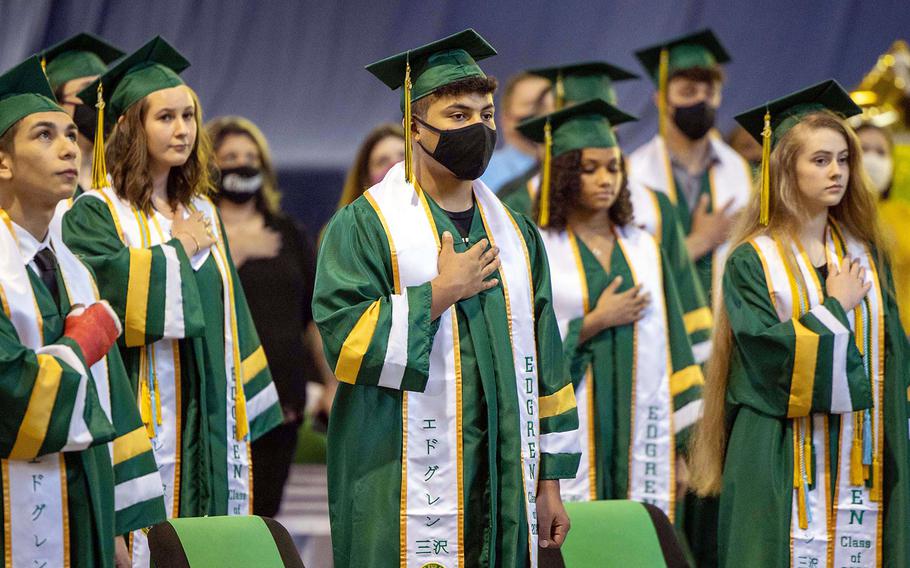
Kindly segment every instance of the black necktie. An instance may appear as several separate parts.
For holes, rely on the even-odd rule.
[[[39,276],[42,282],[51,294],[52,297],[59,310],[60,305],[58,284],[57,277],[58,266],[56,258],[53,252],[49,247],[45,247],[35,254],[34,261],[39,270]]]

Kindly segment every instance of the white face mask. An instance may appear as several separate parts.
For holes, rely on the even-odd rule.
[[[893,173],[893,162],[891,157],[872,152],[863,155],[863,164],[866,172],[873,184],[873,189],[880,195],[886,190],[891,182]]]

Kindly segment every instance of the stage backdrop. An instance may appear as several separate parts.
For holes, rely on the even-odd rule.
[[[159,33],[183,52],[194,65],[183,74],[202,99],[206,117],[236,113],[254,120],[268,136],[281,174],[287,209],[316,231],[332,212],[346,170],[363,135],[378,122],[399,120],[398,97],[362,69],[365,63],[473,26],[500,52],[483,64],[487,72],[502,79],[523,68],[602,58],[640,72],[632,51],[656,41],[709,26],[716,31],[732,55],[719,123],[725,133],[735,112],[832,76],[848,87],[854,86],[895,38],[910,36],[910,11],[906,0],[754,1],[563,0],[559,2],[466,0],[397,1],[391,0],[155,0],[0,0],[0,66],[4,70],[41,48],[82,30],[96,33],[130,51]],[[627,151],[636,148],[656,129],[651,82],[645,79],[618,86],[620,105],[644,119],[620,129]]]

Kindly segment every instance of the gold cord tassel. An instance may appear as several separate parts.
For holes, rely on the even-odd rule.
[[[851,443],[850,464],[850,484],[853,486],[860,486],[864,484],[865,480],[864,470],[862,457],[863,451],[863,434],[862,411],[853,413],[853,434]]]
[[[801,529],[808,529],[808,522],[805,481],[803,476],[805,456],[803,450],[803,446],[800,442],[800,422],[797,418],[793,423],[794,435],[794,487],[797,493],[797,504],[798,524]]]
[[[45,76],[47,76],[46,69],[47,65],[47,61],[45,56],[40,57],[40,63],[43,73],[44,71]]]
[[[155,437],[155,429],[153,423],[151,394],[147,374],[147,356],[146,349],[144,346],[140,352],[139,403],[140,417],[147,430],[147,436],[151,439]]]
[[[93,152],[92,173],[92,189],[100,189],[108,185],[105,157],[104,138],[104,112],[105,104],[103,98],[103,88],[100,81],[97,90],[97,118]]]
[[[667,119],[667,99],[668,95],[667,91],[669,68],[669,52],[667,48],[661,49],[658,73],[658,121],[659,133],[662,139],[666,140],[666,128],[665,124]]]
[[[235,401],[236,417],[236,440],[241,441],[245,438],[249,431],[249,425],[247,417],[246,402],[245,394],[243,388],[243,384],[240,376],[238,376],[236,383]]]
[[[411,96],[411,90],[412,86],[410,73],[411,73],[409,61],[406,64],[404,84],[404,113],[405,147],[405,177],[407,183],[413,184],[414,180],[413,169],[413,154],[411,138],[412,121]]]
[[[156,415],[156,424],[160,426],[163,424],[162,413],[161,400],[158,377],[156,373],[154,380],[155,405]]]
[[[874,502],[881,503],[883,499],[882,488],[881,486],[882,482],[882,477],[881,462],[878,456],[873,457],[872,486],[870,493],[870,499]]]
[[[549,221],[550,191],[551,165],[552,157],[552,129],[549,119],[544,126],[544,142],[545,148],[541,176],[539,198],[539,216],[538,223],[541,228],[547,228]]]
[[[561,70],[557,75],[555,86],[555,110],[561,110],[565,105],[565,91],[563,78]]]
[[[762,132],[762,158],[760,176],[760,217],[759,221],[762,226],[768,226],[770,218],[770,157],[772,132],[770,124],[770,112],[766,110],[764,118],[764,126]]]

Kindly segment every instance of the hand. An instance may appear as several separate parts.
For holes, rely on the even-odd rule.
[[[501,264],[498,247],[489,247],[489,241],[485,238],[463,253],[455,253],[454,248],[454,239],[448,231],[443,233],[441,241],[441,248],[438,259],[438,276],[432,280],[432,300],[431,315],[434,320],[453,304],[460,300],[472,297],[482,291],[490,289],[498,285],[498,279],[485,280],[498,269]]]
[[[536,503],[537,511],[539,546],[543,548],[560,548],[570,528],[570,521],[563,505],[560,493],[559,480],[540,480],[538,486]]]
[[[859,304],[871,288],[871,282],[865,282],[866,271],[859,262],[845,256],[840,267],[835,263],[828,262],[828,276],[826,280],[826,289],[828,296],[837,299],[845,310],[849,312]]]
[[[178,204],[174,212],[171,234],[181,242],[188,256],[193,256],[211,246],[215,240],[211,228],[211,221],[205,217],[204,212],[196,211],[188,215],[184,207]]]
[[[132,563],[126,542],[124,536],[116,536],[114,540],[115,542],[115,568],[130,568]]]
[[[617,276],[601,294],[593,311],[601,324],[603,329],[632,323],[641,319],[645,310],[651,302],[651,294],[643,291],[641,285],[635,286],[624,292],[619,293],[615,292],[622,283],[622,277]]]
[[[727,240],[736,220],[736,214],[732,210],[734,202],[731,198],[720,210],[709,213],[708,208],[710,201],[708,195],[703,194],[700,198],[696,208],[692,214],[691,231],[686,240],[686,245],[690,256],[693,260],[697,260],[709,253],[722,244]]]
[[[116,314],[107,302],[103,300],[93,304],[87,308],[77,303],[65,318],[63,335],[76,343],[82,351],[83,358],[89,367],[106,356],[122,332],[122,327]]]
[[[688,491],[689,485],[689,470],[684,456],[677,454],[676,459],[675,471],[676,491],[676,499],[678,503]]]

